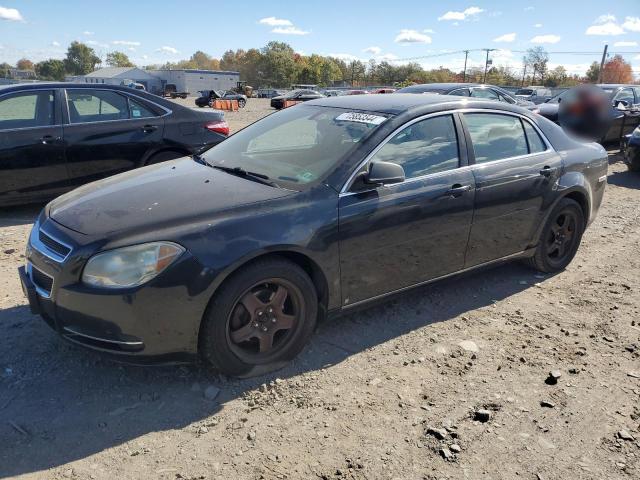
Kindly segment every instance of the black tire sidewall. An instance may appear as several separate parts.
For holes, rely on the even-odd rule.
[[[581,207],[576,201],[564,197],[553,210],[546,223],[542,233],[535,257],[536,267],[541,270],[549,273],[564,270],[571,262],[575,256],[580,245],[582,236],[586,227],[585,222],[585,217]],[[547,251],[546,240],[553,223],[561,212],[567,209],[573,210],[576,218],[576,234],[574,242],[569,253],[561,263],[552,263],[547,256]]]
[[[296,357],[305,346],[314,330],[317,317],[318,299],[314,285],[310,278],[298,265],[283,259],[271,259],[255,262],[244,267],[226,280],[212,299],[203,319],[200,335],[200,355],[218,371],[231,376],[248,376],[255,370],[269,371],[270,366],[280,366]],[[304,304],[304,314],[299,320],[299,324],[286,348],[269,359],[268,363],[254,364],[247,363],[239,358],[228,345],[227,325],[229,314],[239,298],[247,289],[267,278],[282,278],[294,284],[300,290]]]

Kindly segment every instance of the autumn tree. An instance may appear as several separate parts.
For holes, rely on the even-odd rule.
[[[624,84],[633,82],[633,71],[631,65],[627,62],[624,59],[621,55],[615,55],[613,58],[605,63],[602,74],[602,83]]]
[[[33,70],[34,66],[33,62],[25,58],[21,58],[16,64],[16,68],[20,70]]]

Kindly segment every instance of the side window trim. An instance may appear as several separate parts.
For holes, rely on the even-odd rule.
[[[9,92],[0,95],[0,101],[4,99],[4,97],[10,97],[14,95],[35,92],[40,92],[47,91],[52,93],[54,98],[54,120],[53,124],[27,127],[12,128],[4,129],[0,128],[0,131],[13,131],[18,130],[20,131],[56,127],[60,127],[63,123],[61,115],[61,110],[60,99],[58,95],[58,89],[54,88],[40,88],[38,89],[28,89]]]
[[[362,192],[351,192],[350,190],[358,174],[370,161],[378,152],[385,145],[399,133],[410,126],[423,120],[440,116],[452,116],[456,132],[459,163],[457,169],[463,168],[469,165],[468,155],[467,154],[468,150],[466,138],[466,133],[459,118],[457,109],[452,111],[436,112],[420,116],[410,120],[395,129],[388,135],[370,152],[366,156],[355,168],[341,189],[339,195],[349,195]],[[445,174],[453,170],[432,173],[417,177],[407,179],[403,182],[396,185],[402,185],[406,183],[434,176]]]

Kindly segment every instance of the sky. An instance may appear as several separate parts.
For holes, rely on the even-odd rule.
[[[521,68],[522,51],[540,45],[551,53],[549,67],[562,65],[571,73],[584,73],[592,61],[599,61],[604,44],[608,44],[610,53],[621,53],[632,65],[636,74],[640,76],[640,0],[524,1],[502,0],[454,1],[405,0],[401,3],[372,0],[365,2],[327,0],[300,5],[278,0],[263,1],[183,1],[113,0],[102,2],[67,0],[0,0],[0,62],[14,63],[23,56],[36,62],[48,58],[63,58],[69,43],[76,40],[89,44],[104,59],[108,51],[124,51],[139,66],[186,59],[198,49],[218,58],[228,49],[260,48],[272,40],[288,42],[298,53],[330,55],[345,59],[384,60],[400,63],[413,59],[427,68],[446,67],[461,71],[465,54],[456,52],[469,49],[469,66],[484,66],[485,53],[476,49],[490,48],[494,64]]]

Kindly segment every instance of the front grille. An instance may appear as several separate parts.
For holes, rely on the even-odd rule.
[[[71,251],[69,247],[56,240],[41,230],[39,232],[39,238],[40,242],[46,246],[50,250],[61,257],[66,258]]]
[[[50,296],[53,285],[53,278],[36,268],[32,266],[31,269],[31,279],[34,284],[36,288],[40,290]]]

